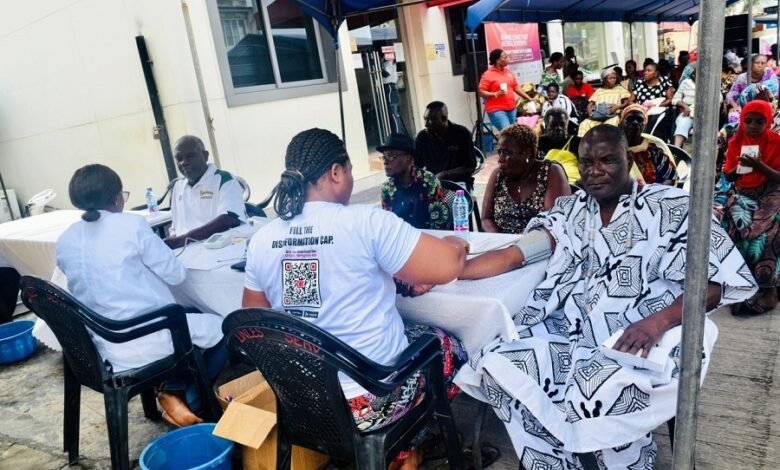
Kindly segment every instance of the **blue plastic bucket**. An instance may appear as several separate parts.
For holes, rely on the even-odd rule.
[[[202,423],[175,430],[165,434],[152,441],[142,452],[139,461],[140,468],[144,470],[193,470],[208,469],[231,470],[231,457],[234,443],[212,434],[215,427],[215,423]]]
[[[8,364],[20,361],[29,357],[36,351],[37,345],[35,338],[32,335],[32,330],[35,324],[33,321],[15,321],[6,324],[0,325],[0,364]]]

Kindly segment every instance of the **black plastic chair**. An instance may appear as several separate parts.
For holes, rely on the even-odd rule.
[[[216,420],[220,412],[215,396],[211,393],[200,350],[192,345],[184,311],[180,305],[169,305],[126,321],[109,320],[93,312],[70,295],[49,282],[30,276],[24,276],[21,281],[22,299],[25,305],[48,324],[61,344],[65,358],[64,365],[64,450],[68,452],[69,464],[77,464],[79,456],[79,430],[81,385],[86,386],[104,395],[106,417],[112,465],[114,469],[129,469],[128,428],[127,401],[140,393],[146,418],[157,420],[159,416],[152,388],[173,373],[188,372],[193,375],[199,387],[207,419]],[[169,330],[172,339],[174,354],[139,368],[113,373],[108,363],[102,361],[87,330],[113,343],[123,343],[162,330]]]
[[[458,190],[463,190],[466,196],[467,201],[469,205],[468,209],[470,214],[469,221],[471,231],[483,231],[476,198],[470,193],[462,183],[446,180],[442,180],[440,181],[443,191],[444,189],[446,203],[452,215],[452,205]]]
[[[683,188],[690,178],[692,170],[692,159],[691,155],[681,148],[674,145],[669,144],[667,145],[675,159],[675,162],[679,169],[680,163],[684,162],[687,167],[687,172],[681,175],[679,171],[677,172],[679,177],[676,183],[677,187]]]
[[[278,430],[277,470],[289,470],[292,444],[327,454],[335,464],[353,463],[358,469],[385,470],[389,459],[406,448],[432,416],[437,420],[446,445],[451,469],[463,469],[463,458],[458,445],[457,432],[445,391],[442,373],[443,367],[439,339],[432,335],[425,335],[419,338],[404,351],[393,365],[383,365],[371,361],[335,337],[304,320],[267,309],[243,309],[231,313],[224,321],[222,327],[229,351],[240,354],[253,363],[268,381],[277,398]],[[423,371],[426,385],[425,399],[394,423],[375,431],[360,432],[357,428],[339,382],[338,373],[342,371],[375,396],[386,396],[418,371]]]

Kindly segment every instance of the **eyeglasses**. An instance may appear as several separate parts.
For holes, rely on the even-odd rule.
[[[127,202],[129,198],[130,192],[128,191],[121,191],[121,194],[124,202]]]
[[[385,152],[381,155],[384,162],[390,163],[401,157],[408,155],[408,153],[404,152]]]

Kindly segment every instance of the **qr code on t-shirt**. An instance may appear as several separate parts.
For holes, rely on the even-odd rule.
[[[283,307],[320,307],[321,303],[319,273],[319,260],[282,260],[283,267],[282,271],[283,281]]]

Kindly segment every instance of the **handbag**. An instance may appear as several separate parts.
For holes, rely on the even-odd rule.
[[[590,119],[601,122],[606,121],[616,116],[616,114],[610,114],[609,111],[613,105],[609,103],[599,103],[595,105],[595,106],[591,115]]]
[[[573,137],[570,137],[562,149],[552,149],[547,152],[545,159],[559,163],[563,168],[566,173],[569,183],[574,185],[581,179],[578,166],[578,158],[569,149]]]

